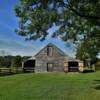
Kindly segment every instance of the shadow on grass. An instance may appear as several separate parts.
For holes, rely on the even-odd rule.
[[[100,82],[100,80],[93,80],[96,82]]]
[[[100,80],[94,80],[94,81],[96,85],[94,88],[94,89],[99,90],[100,90]]]
[[[18,74],[24,74],[33,73],[35,72],[11,72],[9,73],[0,73],[0,77],[6,76],[10,76]]]
[[[10,73],[0,73],[0,77],[7,76],[9,76],[19,74],[23,74],[23,72],[15,72],[17,73],[12,72]]]
[[[0,73],[0,76],[4,76],[13,75],[16,73]]]
[[[94,73],[96,71],[92,70],[89,70],[85,69],[82,73]]]
[[[94,88],[97,90],[100,90],[100,85],[98,85]]]

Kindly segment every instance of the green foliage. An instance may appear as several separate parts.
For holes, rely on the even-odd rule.
[[[80,48],[84,48],[84,43],[88,48],[89,52],[87,51],[84,52],[89,53],[90,56],[95,56],[95,59],[100,50],[100,42],[99,44],[100,38],[100,12],[99,14],[100,8],[100,1],[98,0],[20,0],[20,4],[15,7],[16,16],[19,18],[19,28],[16,30],[17,34],[18,34],[25,37],[26,39],[31,40],[38,40],[36,39],[44,40],[47,36],[49,34],[48,31],[53,25],[59,26],[58,30],[52,34],[53,37],[57,37],[58,36],[64,41],[70,40],[74,42],[76,44],[82,44]],[[83,54],[82,56],[84,56]]]
[[[22,66],[22,63],[21,65],[22,61],[21,56],[16,56],[12,58],[12,65],[10,66],[15,67],[17,68]]]
[[[94,65],[96,66],[96,70],[100,70],[100,60]]]
[[[5,57],[0,56],[0,67],[10,67],[11,65],[11,61],[12,57],[10,56],[3,56]]]
[[[65,32],[65,33],[69,34],[70,37],[67,38],[71,38],[71,34],[72,34],[72,38],[75,38],[76,36],[76,34],[87,34],[85,33],[90,34],[91,28],[96,28],[100,22],[100,14],[98,13],[100,9],[100,2],[95,0],[96,1],[84,0],[64,0],[36,0],[20,0],[20,4],[15,7],[16,16],[20,17],[19,18],[19,30],[17,30],[17,33],[20,35],[29,36],[26,38],[32,38],[34,41],[34,34],[36,37],[35,39],[42,37],[42,38],[47,36],[47,30],[52,26],[54,22],[57,26],[62,26],[58,29],[57,34],[60,35],[59,33],[61,32],[61,33]]]
[[[1,56],[0,58],[0,67],[3,67],[4,65],[4,60]]]
[[[100,68],[100,59],[96,64],[96,66],[99,66]]]
[[[87,64],[86,63],[90,62],[91,64],[91,65],[96,63],[98,60],[97,55],[98,53],[98,49],[96,49],[95,44],[95,42],[94,44],[92,40],[87,40],[85,41],[78,46],[77,49],[76,58],[84,61],[84,62],[87,67]]]
[[[0,56],[0,67],[8,67],[8,68],[12,66],[13,67],[21,67],[22,65],[21,64],[23,60],[26,60],[31,57],[27,56],[22,56],[24,57],[18,56]]]

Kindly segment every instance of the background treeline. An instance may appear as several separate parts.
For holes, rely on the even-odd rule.
[[[24,56],[22,57],[19,55],[15,56],[0,56],[0,68],[6,68],[17,67],[21,67],[22,65],[22,61],[23,61],[29,58],[28,56]]]

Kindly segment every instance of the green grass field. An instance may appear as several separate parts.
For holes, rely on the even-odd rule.
[[[85,74],[79,73],[34,73],[20,74],[9,76],[0,77],[0,100],[100,100],[100,72],[98,71],[99,72]]]

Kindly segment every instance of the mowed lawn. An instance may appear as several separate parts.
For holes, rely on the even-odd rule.
[[[0,100],[100,100],[100,72],[98,71],[99,72],[85,74],[81,73],[34,73],[20,74],[9,76],[0,77]]]

